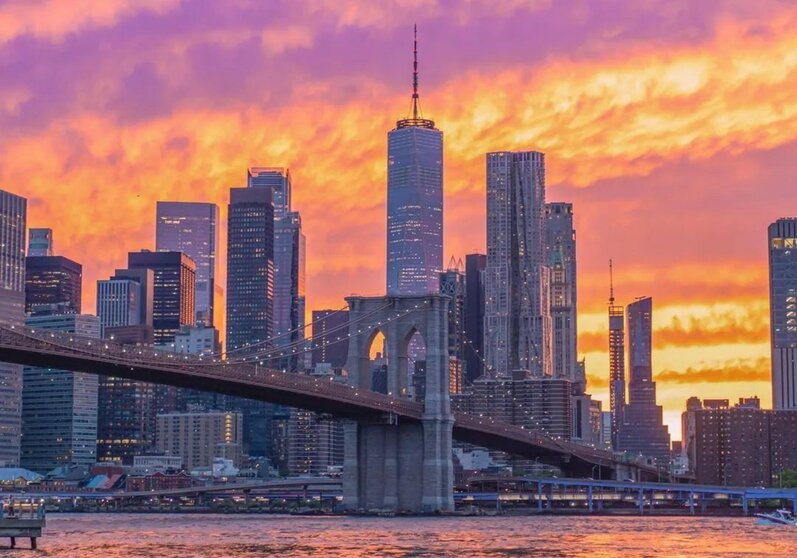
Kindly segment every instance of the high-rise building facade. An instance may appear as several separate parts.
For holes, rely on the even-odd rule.
[[[301,218],[298,212],[289,212],[281,219],[274,222],[274,303],[273,316],[274,348],[290,347],[289,352],[299,348],[305,336],[305,237],[302,231]],[[287,356],[274,363],[275,367],[290,371],[298,371],[304,368],[301,354],[295,353]]]
[[[658,464],[663,465],[668,463],[670,455],[670,438],[667,428],[663,423],[662,407],[656,404],[656,385],[652,378],[652,297],[642,297],[627,306],[629,367],[628,400],[623,412],[623,423],[620,429],[619,450],[636,454],[655,459]]]
[[[97,460],[98,377],[93,374],[46,368],[25,368],[23,374],[22,413],[21,466],[43,475],[60,466],[79,465],[90,468]],[[26,318],[26,325],[37,330],[47,330],[72,333],[86,337],[100,338],[100,321],[95,315],[67,314],[34,315]]]
[[[763,410],[743,402],[733,407],[706,407],[694,409],[689,413],[694,423],[694,436],[689,454],[690,461],[689,466],[699,483],[704,484],[739,486],[778,486],[783,471],[797,468],[797,446],[794,442],[794,433],[797,428],[797,414],[792,410]]]
[[[231,188],[228,214],[226,350],[240,356],[242,352],[266,350],[272,347],[274,294],[274,230],[275,226],[273,198],[273,189],[264,187]],[[273,405],[244,399],[231,400],[231,407],[243,413],[243,437],[244,451],[253,456],[265,456],[271,453]]]
[[[214,325],[214,296],[219,288],[216,283],[218,267],[217,250],[219,239],[218,227],[219,213],[218,205],[211,203],[183,202],[174,202],[158,201],[156,213],[156,251],[182,252],[188,255],[196,264],[195,308],[195,323],[201,323],[205,325]]]
[[[239,413],[225,412],[182,412],[161,414],[157,418],[157,448],[159,452],[182,457],[184,467],[188,469],[211,467],[214,457],[239,454],[242,441],[242,417]]]
[[[435,127],[434,121],[421,116],[419,103],[416,47],[415,55],[412,106],[411,115],[398,121],[395,128],[388,133],[387,204],[387,276],[386,283],[388,295],[421,295],[438,292],[439,285],[438,274],[443,269],[443,133]]]
[[[131,464],[135,456],[150,450],[154,443],[155,419],[154,411],[155,397],[155,385],[116,377],[101,376],[99,380],[98,397],[97,455],[99,460]],[[154,271],[148,268],[135,269],[117,269],[110,279],[97,281],[97,313],[100,323],[102,337],[126,344],[150,344],[154,342],[152,326],[153,320]]]
[[[551,354],[550,295],[549,271],[544,261],[545,158],[543,152],[529,151],[525,152],[496,152],[487,154],[487,268],[485,274],[485,357],[491,376],[508,377],[515,370],[528,370],[536,377],[551,376]]]
[[[487,259],[485,254],[467,254],[465,262],[465,286],[466,290],[464,314],[465,358],[465,376],[466,384],[472,383],[476,379],[484,374],[484,336],[485,298],[484,275]]]
[[[552,373],[554,377],[567,379],[574,383],[579,391],[584,392],[586,380],[580,375],[577,363],[577,285],[576,262],[576,234],[573,224],[573,208],[571,203],[556,202],[545,204],[545,244],[546,262],[550,269],[550,294],[552,333]]]
[[[226,339],[227,351],[237,350],[252,344],[265,342],[272,338],[274,291],[274,208],[272,204],[272,190],[264,188],[231,188],[228,213],[227,286],[226,292],[227,298]]]
[[[25,279],[25,311],[29,314],[39,312],[64,312],[81,313],[82,265],[72,260],[62,256],[28,256],[26,260]]]
[[[31,228],[29,231],[29,235],[28,256],[54,256],[54,247],[53,230],[49,228]]]
[[[0,190],[0,258],[0,324],[15,325],[24,325],[25,240],[27,200],[22,197]],[[0,362],[0,462],[6,466],[14,466],[19,464],[20,452],[21,418],[22,369],[20,365]]]
[[[135,325],[142,323],[141,308],[142,286],[139,282],[131,279],[110,279],[97,281],[97,315],[102,319],[102,328]]]
[[[572,384],[568,380],[549,378],[536,378],[519,373],[513,378],[500,378],[482,377],[476,380],[472,385],[466,386],[464,396],[452,397],[452,403],[457,411],[487,417],[499,422],[523,427],[530,430],[540,431],[552,436],[557,436],[563,439],[570,439],[572,430],[571,422],[572,418]]]
[[[462,265],[461,259],[458,263],[452,258],[447,270],[439,274],[440,280],[440,293],[450,297],[448,316],[448,345],[449,367],[449,389],[452,394],[461,393],[465,383],[466,366],[465,355],[466,351],[465,338],[465,299],[466,295],[465,274],[461,271]]]
[[[623,421],[623,416],[626,400],[625,353],[625,308],[620,305],[616,305],[614,296],[612,270],[612,264],[610,260],[610,294],[608,308],[609,330],[609,378],[610,400],[611,426],[611,444],[614,449],[618,449],[620,445],[619,437]]]
[[[149,269],[153,271],[154,281],[152,295],[154,339],[157,345],[169,345],[173,343],[176,332],[184,325],[193,325],[195,321],[195,288],[196,264],[189,256],[181,252],[160,252],[142,251],[129,253],[128,258],[128,267],[132,270]]]
[[[312,362],[313,366],[324,363],[330,364],[333,369],[341,369],[345,366],[348,353],[348,326],[349,314],[347,310],[329,310],[313,310],[312,315],[312,333],[313,343]]]
[[[778,409],[797,409],[797,218],[784,218],[772,223],[768,229],[769,281],[772,374],[773,408]]]

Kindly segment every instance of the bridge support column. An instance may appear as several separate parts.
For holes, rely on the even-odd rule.
[[[743,493],[742,498],[742,509],[745,516],[748,515],[748,502],[747,498]]]
[[[694,492],[690,492],[689,495],[689,505],[690,513],[691,515],[695,515],[695,507],[694,496]]]
[[[638,506],[639,514],[643,516],[644,510],[644,494],[643,489],[639,489],[638,494]]]
[[[407,345],[414,334],[419,333],[426,341],[426,391],[420,421],[389,415],[346,421],[344,428],[344,452],[343,495],[345,508],[351,510],[385,510],[434,513],[454,510],[453,485],[452,437],[454,419],[450,409],[448,346],[448,296],[405,297],[348,298],[350,323],[358,323],[351,331],[347,366],[350,383],[364,390],[370,385],[370,365],[367,354],[377,330],[384,334],[388,365],[387,387],[392,396],[406,395],[407,376],[406,361]]]

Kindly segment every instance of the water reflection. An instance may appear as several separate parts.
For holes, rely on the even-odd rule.
[[[82,515],[53,514],[48,517],[48,529],[40,541],[41,555],[62,558],[111,558],[135,556],[159,558],[214,558],[278,556],[312,557],[507,557],[522,556],[559,557],[705,557],[721,555],[725,557],[768,557],[797,556],[797,529],[756,526],[751,518],[580,517],[380,518],[367,518],[205,515],[86,514]]]

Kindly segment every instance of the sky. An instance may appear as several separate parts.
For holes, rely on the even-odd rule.
[[[794,179],[797,154],[797,5],[787,0],[688,0],[387,0],[380,2],[345,0],[0,0],[0,188],[28,197],[29,226],[54,228],[56,252],[84,265],[84,312],[94,312],[96,282],[126,264],[126,252],[153,247],[156,200],[216,202],[225,218],[229,187],[244,185],[247,166],[284,166],[292,169],[295,209],[301,212],[307,240],[308,309],[338,308],[347,294],[384,294],[385,261],[386,134],[410,107],[412,24],[419,25],[421,107],[445,134],[445,258],[485,250],[485,152],[536,149],[547,153],[547,200],[573,202],[578,243],[579,353],[585,358],[592,394],[607,401],[607,337],[608,259],[614,259],[615,296],[624,305],[643,295],[654,297],[654,376],[673,438],[680,437],[680,413],[688,396],[727,398],[758,395],[766,407],[771,403],[767,282],[766,226],[777,218],[797,214]]]

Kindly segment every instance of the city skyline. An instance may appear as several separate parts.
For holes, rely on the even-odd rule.
[[[503,77],[511,83],[542,85],[541,100],[559,83],[567,94],[574,85],[551,68],[530,66],[531,74],[509,75],[476,66],[472,78],[453,75],[441,58],[444,52],[440,39],[428,34],[429,54],[425,54],[427,71],[424,95],[434,107],[437,122],[447,133],[446,261],[451,253],[461,256],[468,252],[483,251],[482,217],[483,177],[478,165],[487,150],[539,147],[551,161],[549,199],[562,199],[574,203],[577,229],[584,232],[580,237],[579,300],[581,304],[579,346],[586,357],[592,393],[607,402],[606,392],[605,261],[611,255],[617,262],[618,302],[626,304],[639,295],[654,295],[658,304],[653,336],[655,370],[662,393],[671,390],[663,403],[676,419],[668,421],[672,430],[687,395],[730,397],[758,394],[769,405],[769,382],[766,263],[762,230],[783,211],[774,203],[749,197],[762,176],[772,178],[768,184],[777,195],[778,161],[792,153],[792,144],[745,135],[756,131],[756,123],[746,123],[733,131],[749,149],[713,148],[705,143],[717,129],[695,130],[697,137],[686,160],[679,159],[678,151],[660,154],[655,145],[640,145],[641,153],[624,144],[619,155],[603,145],[605,157],[626,164],[619,176],[597,166],[594,156],[579,157],[574,144],[578,134],[565,126],[560,139],[528,131],[540,124],[545,132],[545,112],[529,119],[511,114],[504,100],[493,98],[484,87],[475,87],[488,110],[477,111],[482,117],[511,118],[512,133],[498,131],[476,142],[476,132],[485,133],[484,125],[475,124],[473,132],[463,131],[463,123],[472,124],[469,110],[480,106],[478,97],[471,96],[449,109],[443,101],[470,79],[478,86],[483,77]],[[0,184],[4,188],[37,201],[29,207],[30,226],[56,226],[60,253],[84,263],[84,307],[93,308],[95,278],[107,278],[114,268],[124,267],[125,252],[145,247],[155,249],[148,218],[158,198],[226,203],[226,188],[239,184],[241,168],[260,161],[291,167],[302,186],[295,191],[295,205],[302,211],[308,236],[308,310],[339,306],[340,299],[351,291],[378,293],[383,280],[383,252],[379,222],[383,217],[384,171],[369,170],[369,165],[383,162],[384,123],[395,114],[395,107],[406,100],[399,80],[388,83],[370,82],[385,100],[374,101],[372,107],[343,105],[343,115],[351,119],[361,110],[374,120],[358,118],[346,129],[354,134],[352,141],[342,142],[350,149],[364,139],[368,155],[355,161],[353,168],[366,178],[354,179],[344,153],[335,150],[333,162],[327,161],[315,168],[299,151],[301,144],[281,148],[262,137],[245,146],[245,154],[229,154],[225,146],[241,146],[243,136],[206,147],[189,146],[185,151],[191,162],[220,146],[218,157],[225,156],[223,169],[203,179],[201,191],[189,180],[165,175],[155,180],[124,157],[120,168],[132,171],[130,200],[107,200],[85,182],[103,183],[103,171],[88,161],[80,173],[67,169],[64,183],[72,185],[84,216],[76,223],[71,216],[56,221],[53,215],[65,198],[57,189],[48,200],[39,196],[39,178],[23,173],[28,157],[13,161],[13,155],[24,153],[25,141],[11,149],[0,167]],[[637,78],[664,87],[644,103],[668,100],[668,92],[690,98],[688,87],[679,94],[678,83],[692,84],[698,94],[708,88],[701,80],[700,57],[696,69],[690,65],[688,40],[682,51],[675,52],[675,63],[669,64],[641,48],[627,65],[590,43],[584,47],[606,65],[575,62],[578,78],[597,78],[608,71],[610,91],[619,96],[619,88],[611,89],[612,80],[632,77],[621,70],[641,61],[658,62],[673,73],[668,87],[667,79],[643,75]],[[698,180],[727,165],[745,171],[737,178],[729,174],[719,181],[745,212],[742,216],[731,207],[730,216],[719,216],[700,203],[700,214],[688,213],[685,224],[680,209],[685,202],[697,205],[704,197],[721,194],[708,185],[692,193],[678,188],[678,230],[673,230],[675,222],[662,217],[671,206],[665,197],[674,184]],[[704,46],[701,56],[708,56],[706,64],[719,63],[723,48],[746,29],[739,16],[727,10],[720,15],[695,13],[694,18],[709,30],[693,40]],[[158,123],[173,122],[189,144],[201,134],[183,127],[191,116],[181,113],[171,118],[158,114],[115,124],[111,137],[120,142],[122,133],[135,147],[144,133],[154,133],[158,142],[169,138],[158,132]],[[770,37],[746,44],[754,61],[790,45],[789,33],[793,19],[772,17]],[[386,37],[375,41],[389,41],[396,50],[390,72],[403,76],[406,38],[407,23],[400,27],[390,27]],[[344,223],[320,212],[328,209],[325,187],[340,195],[348,208]],[[360,20],[325,38],[346,52],[346,34],[373,28]],[[59,142],[58,117],[35,138],[55,142],[53,155],[56,162],[64,155]],[[277,122],[291,114],[295,97],[284,106],[254,114],[262,122],[274,114]],[[97,213],[110,203],[121,203],[130,211],[127,219],[119,225],[115,211],[106,212],[112,219]],[[688,374],[699,380],[745,378],[753,380],[704,386],[683,382]],[[90,123],[79,119],[73,125],[97,149]],[[110,223],[121,228],[114,240],[125,237],[117,248],[101,237],[112,230]],[[176,9],[153,13],[137,13],[131,18],[172,18]],[[629,101],[626,114],[647,114],[640,102]],[[108,132],[110,116],[97,112],[97,127]],[[223,107],[210,120],[210,124],[228,125]],[[519,10],[515,15],[533,19],[550,17],[544,13]],[[284,46],[286,57],[314,47],[312,38],[310,47]],[[82,33],[104,33],[104,27],[88,22]],[[387,79],[377,68],[367,67],[374,80]],[[25,101],[19,101],[18,118],[25,119]],[[729,219],[733,219],[732,242],[727,242]],[[704,273],[704,260],[712,264],[714,273]],[[701,222],[719,218],[708,231]],[[500,13],[500,25],[509,26],[506,14]],[[132,24],[121,14],[117,26]],[[361,78],[343,77],[354,87]],[[173,156],[167,153],[162,167],[167,168]],[[361,246],[362,238],[372,238],[364,251]],[[639,226],[640,234],[632,238],[628,232]],[[759,16],[764,22],[771,13],[764,9]],[[309,103],[322,103],[308,91]],[[189,175],[195,178],[200,167],[191,167]],[[458,36],[459,30],[445,27],[445,32]],[[323,281],[320,270],[326,268],[329,281]],[[339,98],[322,99],[334,107]],[[743,116],[753,108],[741,103]],[[324,179],[329,176],[337,176],[334,185]],[[718,207],[728,209],[726,202],[718,200]],[[703,243],[693,242],[696,235],[702,235]],[[323,110],[319,116],[324,123],[328,113]],[[144,157],[154,160],[154,152],[147,152]],[[430,24],[421,21],[421,33]],[[666,238],[657,234],[661,230],[668,230]],[[534,78],[537,72],[551,79]],[[534,96],[531,106],[540,107]],[[74,39],[64,36],[67,46]],[[611,219],[611,226],[598,218]],[[244,105],[248,99],[234,99]]]

